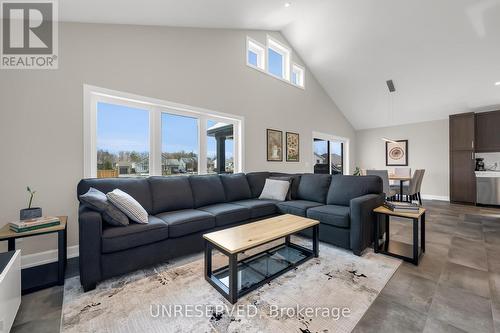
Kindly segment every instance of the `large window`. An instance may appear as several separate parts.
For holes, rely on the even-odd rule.
[[[243,119],[239,117],[202,109],[89,86],[85,86],[84,111],[85,134],[84,139],[84,177],[136,177],[152,175],[173,175],[241,172],[242,140],[241,136]]]

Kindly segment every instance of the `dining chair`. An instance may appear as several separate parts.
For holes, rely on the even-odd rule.
[[[423,181],[423,177],[425,172],[425,169],[420,169],[420,173],[419,178],[417,185],[417,198],[420,204],[421,205],[422,205],[421,194],[421,186]]]
[[[382,179],[383,185],[383,190],[385,194],[387,199],[392,200],[393,200],[395,195],[396,195],[396,191],[392,190],[389,184],[388,170],[366,170],[366,175],[373,175],[378,176]]]
[[[399,193],[400,191],[399,187],[397,186],[391,186],[392,189],[399,195],[406,196],[406,201],[409,202],[413,200],[418,200],[421,205],[421,199],[419,199],[419,189],[418,187],[419,183],[423,177],[423,174],[425,170],[421,169],[417,169],[410,180],[409,185],[405,185],[403,188],[403,193]]]

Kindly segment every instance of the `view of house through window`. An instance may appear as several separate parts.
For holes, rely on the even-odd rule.
[[[222,122],[218,122],[211,120],[207,120],[207,173],[234,173],[234,136],[233,138],[234,126],[231,124],[227,124]]]
[[[198,120],[195,118],[165,113],[162,113],[161,117],[162,139],[162,150],[161,163],[162,175],[189,174],[198,174]]]
[[[102,178],[108,177],[129,176],[145,176],[149,175],[149,151],[150,143],[149,112],[146,110],[137,109],[119,105],[103,103],[97,103],[97,126],[96,130],[97,138],[96,142],[97,148],[97,177]]]
[[[344,152],[344,143],[341,141],[331,141],[320,139],[315,138],[313,142],[314,144],[314,173],[319,174],[343,174],[344,172],[343,160]]]

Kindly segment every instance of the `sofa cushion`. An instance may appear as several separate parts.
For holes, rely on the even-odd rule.
[[[163,212],[186,209],[192,209],[194,206],[193,196],[189,180],[187,176],[163,177],[155,176],[157,177],[150,177],[149,179],[152,195],[152,209],[153,214],[157,214]]]
[[[305,217],[307,209],[314,207],[320,206],[324,205],[321,203],[304,200],[293,200],[291,201],[279,202],[276,204],[280,212],[284,214],[291,214]]]
[[[270,172],[250,172],[252,173],[247,173],[246,176],[248,182],[251,190],[252,198],[256,198],[259,197],[264,187],[266,179],[270,176]]]
[[[147,224],[140,224],[132,223],[127,226],[118,228],[116,227],[112,227],[104,228],[102,232],[102,253],[110,253],[124,250],[152,243],[166,239],[169,237],[169,229],[167,223],[156,217],[149,215]]]
[[[273,200],[253,199],[244,200],[231,202],[236,205],[240,205],[246,207],[250,209],[250,218],[255,218],[272,215],[276,213],[277,209],[276,205],[277,201]]]
[[[209,213],[195,209],[188,209],[184,210],[180,210],[162,213],[155,215],[159,218],[166,222],[169,227],[169,237],[174,238],[179,237],[201,231],[210,229],[215,227],[215,217]]]
[[[249,208],[231,203],[222,203],[201,207],[200,206],[199,210],[212,214],[215,218],[215,222],[216,226],[222,226],[230,224],[247,220],[250,218],[250,210]]]
[[[331,176],[324,174],[305,174],[301,176],[297,194],[297,198],[300,200],[305,200],[319,202],[325,204],[328,191],[330,184]]]
[[[202,176],[193,176],[189,177],[194,199],[194,208],[225,202],[225,195],[224,188],[220,179],[219,175],[206,175]]]
[[[239,200],[250,199],[252,196],[251,190],[246,177],[245,174],[240,173],[238,174],[228,174],[220,175],[220,178],[223,185],[226,197],[226,201],[230,202]]]
[[[92,187],[104,193],[112,192],[115,189],[119,189],[127,193],[140,203],[143,208],[150,214],[152,213],[152,203],[151,192],[148,179],[146,178],[105,178],[97,179],[91,178],[93,179],[84,179],[80,181],[77,187],[77,196],[81,195],[87,192]]]
[[[350,228],[350,207],[346,206],[330,205],[326,205],[322,206],[314,207],[307,210],[307,217],[320,221],[322,223],[337,227],[346,228]]]
[[[288,200],[294,200],[298,199],[298,190],[300,182],[301,176],[300,174],[296,174],[278,173],[274,172],[270,174],[270,178],[279,178],[284,177],[289,178],[291,182],[290,189],[289,198],[286,199]]]
[[[336,205],[349,206],[351,199],[368,194],[379,194],[383,192],[383,188],[382,179],[377,176],[359,176],[337,175],[333,175],[327,198],[327,205]]]

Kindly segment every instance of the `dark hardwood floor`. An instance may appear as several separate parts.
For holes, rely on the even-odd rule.
[[[457,205],[436,201],[424,201],[424,206],[428,208],[426,233],[427,237],[426,252],[418,267],[407,263],[402,264],[354,330],[358,332],[500,332],[500,209],[485,208]],[[12,332],[59,332],[63,293],[62,287],[54,287],[24,296]],[[391,220],[391,238],[410,243],[411,231],[408,220]],[[78,273],[78,260],[72,259],[66,276],[72,276]]]

